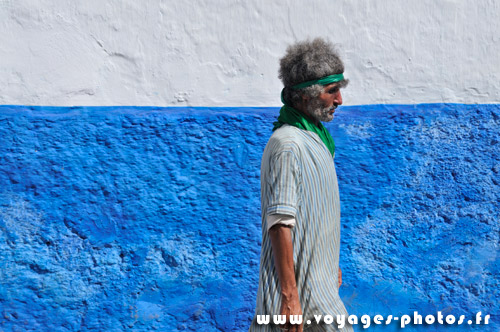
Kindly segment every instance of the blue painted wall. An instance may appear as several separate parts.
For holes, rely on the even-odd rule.
[[[259,166],[261,156],[278,108],[140,108],[114,107],[92,108],[61,108],[0,106],[0,331],[245,331],[253,314],[258,277],[260,242]],[[344,281],[341,293],[350,313],[397,315],[420,313],[466,314],[467,319],[478,311],[491,315],[491,325],[445,328],[449,331],[497,331],[500,320],[499,300],[500,188],[500,105],[429,104],[425,105],[360,106],[340,108],[334,121],[327,125],[337,143],[336,161],[341,193],[343,226],[341,256]],[[442,331],[444,326],[410,327],[407,331]],[[397,325],[369,328],[376,331],[397,331]]]

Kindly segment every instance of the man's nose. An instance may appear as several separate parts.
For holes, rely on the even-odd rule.
[[[339,105],[342,105],[343,101],[342,98],[341,93],[339,90],[335,97],[334,102]]]

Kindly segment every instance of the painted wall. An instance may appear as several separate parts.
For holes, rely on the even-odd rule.
[[[497,332],[499,320],[500,168],[499,128],[500,76],[500,2],[493,0],[395,1],[342,0],[278,1],[136,1],[126,0],[94,1],[0,0],[0,135],[0,331],[245,331],[254,312],[260,244],[259,163],[263,150],[279,105],[278,60],[291,42],[321,35],[339,44],[350,83],[343,95],[345,105],[364,105],[339,108],[336,119],[327,126],[337,142],[337,163],[343,212],[342,259],[344,282],[341,293],[350,314],[433,314],[437,311],[470,317],[478,311],[491,315],[492,326],[469,326],[476,331]],[[441,326],[418,327],[406,331],[442,331]],[[92,105],[100,107],[43,107],[39,105]],[[397,325],[370,328],[376,331],[395,331]],[[462,331],[469,328],[456,327],[445,330]],[[376,105],[402,102],[407,105]]]
[[[262,153],[277,113],[277,108],[244,109],[176,108],[61,108],[1,106],[0,111],[0,331],[246,331],[254,312],[261,238],[259,165]],[[440,310],[445,314],[465,315],[468,321],[477,311],[491,315],[492,326],[472,326],[473,331],[498,332],[500,287],[500,215],[500,107],[496,105],[463,105],[411,105],[340,107],[335,120],[327,125],[337,143],[336,162],[342,201],[342,237],[341,260],[344,282],[341,293],[350,314],[430,314]],[[405,328],[405,331],[443,331],[443,326]],[[396,325],[373,327],[373,331],[399,331]],[[464,331],[464,326],[454,327],[445,331]]]
[[[143,1],[121,0],[100,1],[1,0],[0,5],[0,76],[0,104],[35,105],[51,105],[242,106],[278,106],[281,84],[277,78],[278,60],[290,42],[316,36],[327,37],[338,44],[346,63],[346,74],[352,81],[344,100],[349,105],[386,103],[402,103],[406,104],[440,102],[469,103],[498,103],[500,99],[500,2],[495,0],[446,0],[442,1],[424,0],[400,1],[338,0],[282,1],[272,0],[235,1],[231,0],[163,1]]]

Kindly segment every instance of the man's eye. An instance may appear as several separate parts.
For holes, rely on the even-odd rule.
[[[332,93],[337,93],[339,90],[339,88],[337,87],[335,88],[333,88],[329,90],[329,93],[334,94]]]

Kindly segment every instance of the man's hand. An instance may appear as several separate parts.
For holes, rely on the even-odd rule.
[[[281,307],[280,314],[286,316],[287,320],[286,324],[283,326],[278,326],[282,329],[289,332],[303,332],[303,324],[299,325],[294,324],[290,324],[290,315],[302,315],[302,312],[297,290],[295,287],[295,291],[291,295],[282,294],[281,299]]]
[[[281,303],[280,314],[285,315],[287,320],[285,325],[278,326],[285,331],[290,332],[303,332],[303,325],[295,325],[290,324],[290,315],[302,315],[302,312],[295,277],[293,255],[293,246],[290,227],[278,224],[272,227],[269,231],[270,238],[272,247],[275,266],[278,274],[281,290]]]
[[[342,284],[342,272],[340,267],[339,266],[338,277],[338,285],[339,289]]]

